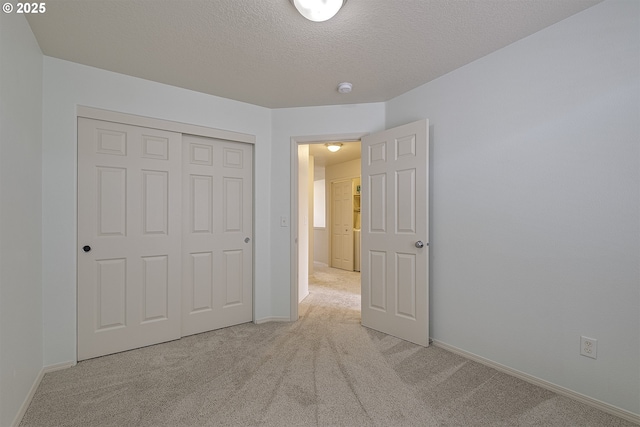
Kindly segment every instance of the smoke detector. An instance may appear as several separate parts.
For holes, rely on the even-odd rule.
[[[352,90],[352,84],[348,82],[343,82],[339,84],[337,89],[339,93],[344,93],[342,94],[350,93]]]

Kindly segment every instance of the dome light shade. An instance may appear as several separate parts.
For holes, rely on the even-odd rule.
[[[309,20],[316,22],[322,22],[330,19],[336,15],[346,1],[347,0],[290,0],[302,16]]]
[[[336,152],[340,150],[343,144],[341,143],[327,143],[325,145],[329,151],[334,152]]]

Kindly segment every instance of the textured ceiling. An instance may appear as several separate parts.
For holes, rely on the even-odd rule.
[[[309,22],[298,13],[288,0],[46,0],[47,12],[40,15],[29,15],[28,20],[44,54],[50,56],[163,83],[272,108],[386,101],[591,6],[599,0],[349,0],[336,17],[323,23]],[[342,81],[353,82],[353,93],[340,95],[335,88]]]

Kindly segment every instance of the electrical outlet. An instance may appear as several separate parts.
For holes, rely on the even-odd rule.
[[[581,355],[595,359],[597,358],[597,339],[589,338],[590,337],[581,336],[580,343],[580,353]]]

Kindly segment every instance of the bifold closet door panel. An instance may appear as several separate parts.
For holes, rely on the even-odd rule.
[[[183,135],[183,255],[182,332],[183,336],[252,321],[253,270],[253,176],[253,146],[248,144],[208,138]]]

